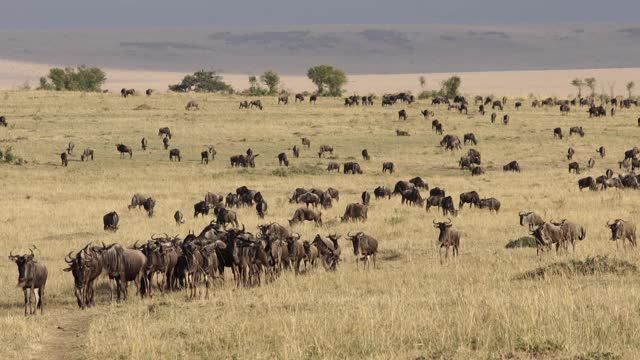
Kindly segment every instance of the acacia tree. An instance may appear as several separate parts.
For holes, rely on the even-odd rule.
[[[576,78],[573,81],[572,79],[571,85],[572,85],[578,89],[578,98],[581,98],[582,96],[582,89],[585,85],[585,83],[582,79]]]
[[[584,81],[586,85],[590,90],[591,94],[591,97],[594,97],[595,95],[596,79],[592,77],[588,78],[585,78]]]
[[[277,94],[280,81],[280,77],[279,76],[276,72],[270,70],[263,73],[260,77],[260,81],[266,85],[268,89],[268,93],[269,95],[273,95]]]
[[[425,76],[420,76],[419,78],[419,82],[422,89],[424,89],[425,83],[426,85],[426,80]]]
[[[453,76],[442,82],[440,91],[442,95],[451,98],[456,97],[459,93],[459,88],[461,84],[461,78],[457,76]]]
[[[628,92],[628,98],[630,99],[632,96],[632,92],[635,86],[635,83],[632,81],[631,81],[626,84],[626,88]]]
[[[318,94],[332,96],[341,96],[343,92],[342,88],[347,81],[347,78],[343,70],[334,67],[329,65],[319,65],[313,67],[308,70],[307,77],[318,87]]]
[[[215,71],[200,70],[191,75],[186,75],[180,84],[169,85],[169,90],[176,92],[186,92],[190,90],[193,90],[197,92],[231,92],[233,91],[232,87],[224,82],[222,76],[217,74]]]

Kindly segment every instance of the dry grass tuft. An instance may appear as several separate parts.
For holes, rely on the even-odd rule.
[[[596,256],[594,257],[589,257],[584,260],[571,260],[564,262],[557,262],[543,267],[539,267],[534,270],[526,272],[522,274],[514,276],[514,280],[533,280],[544,279],[551,276],[560,276],[569,277],[577,275],[583,276],[602,275],[608,274],[615,275],[628,275],[637,273],[637,266],[625,260],[620,260],[606,256]]]

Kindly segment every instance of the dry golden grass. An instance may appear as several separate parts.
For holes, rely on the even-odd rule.
[[[574,109],[568,117],[560,117],[558,110],[506,109],[511,117],[510,125],[490,124],[488,116],[462,115],[436,107],[436,115],[449,134],[476,133],[487,174],[477,178],[456,168],[462,152],[445,152],[418,110],[427,107],[424,103],[408,106],[409,121],[397,122],[398,105],[392,108],[344,108],[339,99],[320,99],[315,107],[307,103],[276,106],[274,98],[265,98],[265,111],[238,111],[239,98],[199,95],[158,95],[123,99],[116,95],[36,92],[1,92],[2,111],[11,125],[0,129],[0,147],[12,146],[14,153],[29,162],[22,166],[0,164],[0,178],[5,187],[0,202],[0,247],[5,253],[34,244],[42,251],[38,259],[49,267],[45,316],[22,317],[22,292],[15,288],[17,272],[12,262],[0,261],[0,343],[7,358],[101,358],[142,359],[173,358],[448,358],[462,359],[493,358],[633,359],[639,357],[640,304],[637,294],[640,283],[636,275],[549,276],[542,280],[514,280],[515,276],[548,264],[602,255],[638,264],[638,250],[622,251],[611,242],[604,222],[617,217],[638,219],[638,191],[578,192],[576,175],[569,175],[564,157],[568,145],[576,149],[575,159],[584,164],[602,144],[610,155],[584,174],[598,175],[615,166],[623,151],[637,144],[636,110],[620,111],[615,118],[588,119],[584,109]],[[132,297],[125,303],[110,305],[104,279],[98,283],[98,306],[85,312],[76,309],[71,275],[63,272],[65,253],[90,241],[132,244],[155,233],[184,234],[190,229],[198,231],[211,219],[191,218],[192,207],[208,190],[227,194],[243,184],[263,192],[270,206],[265,222],[285,223],[296,207],[286,201],[295,187],[335,187],[341,191],[340,202],[322,214],[325,226],[302,225],[295,228],[306,239],[330,232],[364,231],[380,240],[379,269],[364,272],[355,268],[354,257],[343,240],[343,262],[334,274],[318,269],[297,277],[288,272],[274,283],[254,289],[235,289],[230,280],[216,288],[211,299],[186,302],[184,292],[142,300]],[[495,197],[503,203],[499,215],[466,208],[452,222],[462,234],[460,257],[440,265],[432,220],[443,218],[436,210],[401,206],[399,198],[372,202],[366,224],[338,222],[347,203],[359,201],[361,191],[420,175],[432,186],[444,187],[456,200],[462,191],[477,190],[482,197]],[[508,242],[528,234],[518,223],[519,210],[535,210],[548,219],[568,218],[585,225],[588,239],[579,243],[575,254],[536,258],[535,249],[504,249]],[[365,175],[355,176],[325,172],[328,159],[317,159],[316,148],[322,143],[333,144],[338,162],[356,159],[364,167]],[[276,155],[300,142],[301,135],[311,138],[313,146],[284,170],[278,168]],[[157,199],[156,216],[150,219],[140,211],[128,211],[126,206],[135,192],[150,194]],[[170,162],[156,131],[166,125],[176,134],[170,144],[183,151],[183,162]],[[244,152],[249,146],[259,155],[256,169],[231,169],[228,156]],[[114,209],[121,215],[120,229],[115,235],[102,232],[102,215]],[[584,125],[587,136],[553,140],[552,128]],[[259,222],[254,209],[239,209],[239,220],[254,232]],[[215,144],[219,156],[207,166],[200,164],[199,154],[206,144]],[[59,155],[71,140],[77,147],[67,169],[59,166]],[[134,160],[120,160],[114,144],[123,142],[134,147]],[[521,174],[502,173],[502,165],[516,158],[523,166]],[[96,161],[80,163],[79,155],[85,146],[96,149]],[[177,208],[185,212],[186,224],[178,228],[171,217]],[[395,161],[397,174],[382,175],[381,163]],[[200,102],[201,111],[186,112],[183,107],[190,98]],[[142,136],[149,138],[150,150],[142,152],[139,145]],[[361,161],[360,150],[368,148],[372,161]],[[395,137],[396,128],[410,131],[411,137]],[[56,327],[75,329],[74,337]],[[67,344],[84,343],[71,352]],[[133,110],[145,103],[151,110]]]

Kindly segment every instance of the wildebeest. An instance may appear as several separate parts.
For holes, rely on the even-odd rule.
[[[373,262],[373,268],[376,269],[376,256],[378,248],[378,240],[362,232],[358,232],[354,235],[348,234],[346,239],[352,242],[354,251],[354,255],[356,256],[356,270],[358,267],[358,261],[361,260],[364,262],[363,269],[366,270],[370,257]]]
[[[426,190],[430,189],[429,188],[428,184],[424,182],[424,180],[420,177],[415,177],[409,180],[409,182],[413,184],[416,188],[421,188]]]
[[[159,128],[158,135],[159,136],[165,136],[169,138],[170,139],[172,138],[172,134],[170,128],[168,127],[161,127],[163,128]]]
[[[121,91],[121,96],[126,98],[127,96],[131,95],[131,96],[135,95],[135,91],[134,89],[130,89],[122,88]]]
[[[93,248],[89,248],[89,243],[73,257],[71,257],[72,251],[69,252],[65,258],[65,261],[69,266],[62,271],[71,272],[74,278],[74,294],[76,298],[78,306],[82,309],[95,305],[94,300],[94,293],[93,284],[102,272],[101,254],[96,253]]]
[[[517,161],[514,160],[503,166],[503,171],[509,171],[520,172],[521,170],[521,169]]]
[[[233,224],[238,229],[239,225],[236,212],[225,208],[220,206],[214,207],[214,212],[216,216],[216,223],[221,226],[222,226],[226,229],[226,224]]]
[[[286,153],[282,152],[283,153],[279,153],[278,156],[279,166],[283,166],[283,165],[287,167],[289,166],[289,161],[287,156]]]
[[[124,158],[124,154],[127,153],[130,155],[130,159],[132,158],[132,154],[133,154],[132,148],[123,144],[116,144],[117,150],[118,150],[120,154],[120,158]]]
[[[399,120],[407,120],[407,114],[405,110],[403,109],[398,112],[398,116]]]
[[[472,145],[477,145],[477,141],[475,135],[472,133],[466,133],[468,134],[464,134],[463,139],[464,137],[464,143],[466,146],[467,142],[474,144]]]
[[[344,214],[341,218],[341,222],[346,222],[351,220],[356,221],[360,220],[364,222],[367,218],[368,209],[366,205],[356,203],[352,203],[347,205]]]
[[[600,146],[596,151],[600,156],[602,158],[604,158],[606,155],[606,150],[604,146]]]
[[[492,104],[492,110],[496,110],[495,109],[497,106],[500,110],[501,112],[503,109],[503,105],[501,101],[499,100],[495,100]]]
[[[570,162],[568,166],[569,173],[574,172],[577,174],[581,173],[580,172],[580,168],[579,163],[575,162]]]
[[[622,183],[625,188],[631,188],[636,189],[640,188],[640,184],[636,176],[632,173],[633,174],[619,175],[619,177]]]
[[[497,114],[495,112],[491,114],[490,119],[491,123],[495,123],[495,122],[497,118]]]
[[[148,142],[146,138],[144,136],[141,140],[141,146],[143,151],[146,151],[148,144]]]
[[[355,162],[347,162],[343,164],[343,173],[346,174],[363,174],[363,172],[361,169],[359,164]]]
[[[169,157],[170,161],[174,161],[174,159],[177,159],[180,163],[181,159],[181,154],[179,149],[175,148],[169,151]]]
[[[541,216],[534,212],[519,212],[520,224],[522,226],[528,225],[529,231],[531,231],[535,228],[545,223]]]
[[[146,280],[144,275],[146,266],[146,257],[140,250],[134,249],[125,249],[120,245],[116,243],[107,246],[103,244],[102,253],[102,260],[103,272],[107,274],[109,278],[115,282],[117,296],[117,300],[120,301],[122,295],[125,301],[127,298],[127,283],[131,281],[135,282],[138,293],[142,296],[144,294],[139,291],[141,282]],[[113,285],[111,288],[111,300],[113,297]],[[148,288],[149,284],[145,284],[145,288]]]
[[[319,157],[322,157],[326,151],[333,155],[333,147],[329,145],[320,145],[318,153]]]
[[[81,155],[81,161],[84,161],[89,159],[94,160],[94,150],[90,148],[85,148],[82,154]]]
[[[396,135],[399,136],[410,136],[409,132],[407,131],[396,129]]]
[[[104,231],[110,231],[114,232],[118,230],[119,217],[117,213],[114,211],[103,216],[103,227]]]
[[[505,114],[503,117],[503,123],[504,125],[508,125],[508,124],[510,120],[510,118],[508,114]]]
[[[339,164],[335,162],[329,162],[328,164],[327,171],[339,171]]]
[[[589,168],[593,168],[595,165],[595,160],[592,158],[590,158],[587,163],[587,165]]]
[[[67,165],[68,167],[68,156],[66,152],[62,152],[60,155],[61,161],[61,165],[66,167]]]
[[[363,149],[361,153],[363,158],[363,160],[367,161],[370,160],[370,157],[367,149]]]
[[[564,237],[564,242],[563,244],[567,251],[567,243],[571,244],[573,252],[575,252],[575,245],[577,241],[583,241],[586,237],[586,230],[580,225],[568,220],[564,219],[559,223],[552,222],[553,225],[560,226]]]
[[[309,138],[303,137],[301,140],[303,146],[307,146],[305,147],[310,148],[311,143]]]
[[[150,197],[148,198],[147,198],[143,205],[143,207],[147,213],[148,217],[152,217],[154,213],[155,204],[155,199],[151,197]]]
[[[268,208],[266,201],[261,201],[256,203],[256,211],[259,217],[259,218],[263,219],[265,215]]]
[[[459,251],[460,241],[460,235],[458,231],[452,229],[451,219],[448,219],[448,222],[437,222],[433,220],[434,227],[440,230],[438,238],[439,250],[439,255],[440,261],[442,264],[441,250],[444,246],[445,250],[445,259],[448,258],[448,251],[450,246],[454,249],[452,253],[454,257],[458,255]]]
[[[589,117],[602,117],[606,116],[606,111],[603,106],[598,106],[592,105],[588,110],[587,112],[589,113]]]
[[[416,206],[421,206],[425,202],[424,201],[418,189],[414,187],[407,190],[404,190],[401,194],[402,200],[401,198],[401,203]]]
[[[442,200],[445,196],[437,195],[430,195],[426,200],[426,209],[427,213],[429,211],[431,207],[440,207],[441,205]]]
[[[475,191],[471,191],[469,192],[461,193],[459,197],[459,210],[463,209],[464,204],[469,204],[469,209],[473,205],[477,207],[478,206],[479,206],[480,199],[479,194]]]
[[[568,105],[564,104],[563,104],[561,105],[560,106],[560,111],[562,115],[567,115],[570,111],[570,107]]]
[[[153,92],[153,89],[150,88],[146,90],[145,93],[147,96],[151,96]]]
[[[522,102],[518,101],[516,103],[515,101],[515,106],[516,110],[519,110],[522,105]]]
[[[311,95],[309,98],[310,103],[311,103],[315,104],[317,100],[317,95],[313,94],[315,95]]]
[[[453,151],[455,149],[461,149],[461,143],[458,137],[453,135],[445,135],[441,141],[440,142],[440,146],[444,146],[445,150],[449,150]]]
[[[162,140],[164,149],[167,150],[169,147],[169,138],[165,136]]]
[[[369,192],[365,191],[361,194],[362,204],[366,206],[369,205],[370,201],[370,196]]]
[[[208,205],[205,201],[201,201],[195,204],[194,205],[194,218],[201,214],[204,218],[204,216],[209,214],[210,209]]]
[[[189,111],[190,110],[199,110],[199,105],[196,101],[192,100],[189,100],[185,107],[185,110]]]
[[[287,95],[282,95],[278,97],[278,104],[282,104],[287,105],[289,100],[289,96]],[[296,103],[297,101],[297,94],[296,96]]]
[[[485,114],[485,106],[482,104],[480,104],[478,108],[478,112],[479,114],[484,116]]]
[[[300,154],[300,148],[296,145],[295,144],[292,148],[292,152],[295,158],[299,158]]]
[[[557,138],[561,139],[563,138],[562,129],[559,127],[553,129],[554,138],[558,137]]]
[[[255,158],[259,156],[259,154],[246,155],[242,154],[240,155],[235,155],[230,157],[230,163],[232,167],[241,167],[248,168],[246,167],[254,168],[255,166]]]
[[[399,181],[395,184],[393,194],[394,195],[402,194],[406,190],[414,188],[416,186],[412,183],[407,181]]]
[[[572,160],[573,155],[575,154],[575,150],[571,147],[569,147],[567,151],[567,160]]]
[[[181,211],[177,210],[174,214],[174,219],[177,225],[180,225],[184,223],[185,222],[184,219],[183,215]]]
[[[304,100],[304,95],[302,93],[298,93],[296,94],[295,95],[295,102],[303,102]]]
[[[556,252],[558,251],[560,247],[564,245],[565,241],[564,235],[561,227],[548,222],[546,222],[531,231],[531,235],[535,236],[536,241],[537,253],[539,255],[544,253],[545,248],[551,250],[551,246],[555,244]]]
[[[261,100],[257,99],[259,100],[254,100],[249,102],[249,108],[251,108],[255,107],[261,110],[263,110],[263,106],[262,105]]]
[[[128,209],[130,210],[136,208],[143,207],[145,202],[147,201],[148,197],[143,195],[139,193],[135,193],[132,197],[130,205],[128,205]]]
[[[423,110],[421,112],[422,116],[423,114],[424,119],[426,119],[431,116],[434,116],[434,112],[427,109]]]
[[[383,186],[379,186],[374,189],[374,193],[375,199],[378,199],[386,197],[390,199],[391,197],[391,190]]]
[[[580,127],[571,127],[570,130],[570,136],[574,134],[577,134],[581,136],[579,137],[584,137],[584,133],[585,134],[583,129],[581,125]]]
[[[304,203],[308,209],[310,203],[313,207],[317,207],[320,203],[320,198],[321,197],[316,194],[309,192],[306,193],[301,195],[296,199],[296,203]]]
[[[579,189],[581,190],[585,188],[588,188],[593,191],[597,190],[596,184],[594,179],[590,176],[588,177],[579,179],[578,181]]]
[[[616,219],[612,222],[607,221],[607,227],[609,227],[612,233],[611,240],[615,241],[618,240],[622,240],[623,248],[625,244],[625,240],[628,240],[634,247],[637,246],[636,237],[636,226],[633,222],[621,219]]]
[[[8,123],[5,116],[0,116],[0,125],[7,127],[8,125]]]
[[[501,206],[501,202],[494,198],[488,198],[486,199],[480,199],[478,206],[481,209],[489,209],[490,213],[492,211],[498,213]]]
[[[394,163],[392,162],[384,162],[382,168],[383,173],[387,172],[387,170],[390,174],[394,173]]]
[[[249,107],[249,102],[245,100],[244,101],[240,101],[239,105],[239,109],[248,109]]]
[[[446,194],[445,195],[445,190],[438,187],[437,187],[430,189],[430,196],[443,196],[443,198]]]
[[[443,128],[443,124],[439,123],[438,122],[435,126],[435,130],[436,134],[442,135],[444,130]]]
[[[206,150],[201,152],[201,164],[208,164],[209,162],[209,152]]]
[[[289,221],[289,225],[292,226],[292,225],[306,221],[314,221],[316,225],[322,225],[322,214],[321,212],[306,208],[298,208],[294,213],[292,217]]]
[[[446,215],[450,214],[454,216],[457,216],[458,212],[455,208],[453,198],[450,196],[445,196],[440,203],[440,206],[443,212],[443,216],[448,216]]]
[[[67,154],[71,155],[75,147],[75,144],[73,142],[69,142],[66,150]]]
[[[24,296],[24,310],[25,316],[29,314],[35,314],[39,307],[42,315],[44,311],[44,300],[45,290],[48,274],[46,266],[34,260],[35,256],[32,249],[37,249],[34,245],[29,250],[31,254],[17,255],[13,255],[11,250],[8,258],[17,265],[19,274],[17,287],[22,287]]]

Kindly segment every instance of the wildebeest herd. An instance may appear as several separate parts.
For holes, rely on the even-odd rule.
[[[377,246],[385,244],[370,234],[357,230],[344,236],[324,230],[328,219],[323,219],[322,210],[330,208],[341,200],[338,189],[296,188],[288,202],[301,205],[293,213],[286,226],[275,223],[265,223],[258,226],[255,233],[245,227],[234,209],[241,207],[255,207],[257,217],[263,219],[269,210],[268,203],[262,193],[243,186],[227,194],[206,193],[204,199],[194,203],[194,217],[213,215],[214,219],[197,234],[191,231],[184,236],[153,235],[128,246],[121,244],[88,244],[80,249],[70,251],[64,259],[73,278],[74,292],[79,308],[95,306],[95,282],[103,273],[110,279],[111,299],[124,300],[128,297],[127,284],[133,281],[137,296],[152,297],[155,287],[160,293],[183,289],[189,298],[199,297],[199,287],[204,287],[204,298],[209,297],[209,290],[215,283],[225,281],[224,271],[229,267],[236,287],[250,287],[273,282],[286,270],[300,275],[320,266],[327,271],[336,271],[344,257],[339,239],[351,242],[356,261],[362,261],[365,268],[376,268]],[[462,238],[452,221],[467,205],[499,216],[502,203],[494,197],[482,197],[474,190],[459,194],[457,201],[441,187],[431,187],[419,176],[406,181],[398,180],[393,188],[383,185],[361,192],[361,201],[347,204],[339,222],[364,222],[368,220],[372,191],[376,201],[387,201],[396,196],[402,205],[441,209],[445,221],[432,221],[439,234],[436,239],[442,263],[442,249],[446,260],[450,247],[454,256],[458,256]],[[535,238],[537,253],[541,255],[555,247],[556,252],[566,251],[587,237],[585,226],[566,219],[546,221],[534,211],[519,212],[519,225],[528,227],[529,233]],[[33,245],[27,253],[15,255],[12,250],[8,257],[18,265],[18,284],[24,291],[25,314],[34,313],[38,307],[43,312],[48,269],[36,259],[37,248]],[[603,176],[582,178],[577,181],[579,189],[640,188],[640,176],[632,173],[640,164],[638,146],[625,152],[619,168],[626,172],[615,176],[613,169],[607,169]],[[547,99],[532,102],[531,107],[558,107],[561,114],[568,114],[573,106],[587,106],[589,117],[608,116],[603,104],[596,107],[594,99],[580,99],[566,101]],[[473,133],[463,134],[463,141],[456,135],[444,134],[445,124],[434,118],[431,123],[433,132],[443,136],[439,144],[446,151],[457,151],[468,145],[477,146],[481,140]],[[617,218],[606,222],[613,240],[627,241],[636,247],[636,228],[633,221]],[[473,177],[487,174],[480,152],[471,147],[458,162],[460,169],[468,169]],[[279,165],[287,167],[312,147],[310,137],[302,137],[299,143],[275,156]],[[170,161],[179,161],[191,155],[169,146],[175,135],[167,126],[157,130]],[[431,100],[431,106],[448,105],[448,110],[469,114],[469,105],[463,96],[452,98],[438,97]],[[135,193],[127,207],[132,210],[142,207],[149,218],[153,216],[157,200],[149,196]],[[250,147],[243,154],[231,155],[228,160],[231,167],[255,168],[258,155]],[[503,111],[508,99],[476,97],[477,113],[484,116],[485,107]],[[417,100],[407,92],[382,96],[382,107],[392,106],[397,103],[412,104]],[[312,222],[322,230],[312,238],[303,239],[293,228],[302,222]],[[103,230],[116,232],[119,228],[120,215],[112,210],[103,216]],[[374,105],[375,96],[353,96],[346,97],[343,104],[347,107]],[[318,158],[329,157],[334,160],[339,150],[332,145],[323,144],[318,147]],[[357,175],[365,171],[356,161],[344,161],[342,173]],[[211,145],[204,145],[206,149],[199,154],[203,165],[213,161],[218,151]],[[576,150],[569,148],[566,156],[570,173],[579,174],[582,169],[578,162],[572,161]],[[115,147],[122,158],[134,159],[132,146],[119,143]],[[519,173],[526,171],[516,159],[502,166],[502,171]],[[241,101],[239,109],[265,109],[261,100]],[[71,142],[60,156],[62,165],[67,166],[75,146]],[[392,161],[383,161],[381,173],[396,174],[399,170]],[[632,99],[610,102],[612,109],[637,105]],[[569,128],[569,136],[586,137],[583,125]],[[88,147],[81,153],[81,161],[94,160],[95,149]],[[360,154],[366,163],[380,157],[364,148]],[[183,212],[177,209],[173,217],[177,226],[185,223]],[[407,121],[412,115],[405,109],[398,111],[398,121]],[[419,111],[424,119],[436,117],[434,108]],[[562,140],[566,138],[561,127],[553,128],[553,137]],[[341,164],[331,161],[325,170],[339,172]],[[122,89],[121,95],[125,98],[136,94],[134,89]],[[195,100],[186,104],[186,110],[200,109]],[[602,160],[606,155],[606,149],[602,146],[595,150]],[[141,138],[141,151],[149,149],[148,139]],[[278,104],[288,105],[289,96],[279,96]],[[509,126],[511,119],[509,114],[502,114],[503,124]],[[305,102],[304,94],[295,94],[295,102]],[[396,136],[410,136],[407,131],[396,129]],[[492,124],[496,121],[497,115],[494,111],[488,119]],[[317,95],[310,95],[310,104],[316,104]],[[592,157],[587,163],[589,169],[596,165]],[[8,126],[4,116],[0,116],[0,125]],[[522,108],[522,102],[516,102],[515,110]],[[149,96],[154,92],[150,89],[145,93]]]

